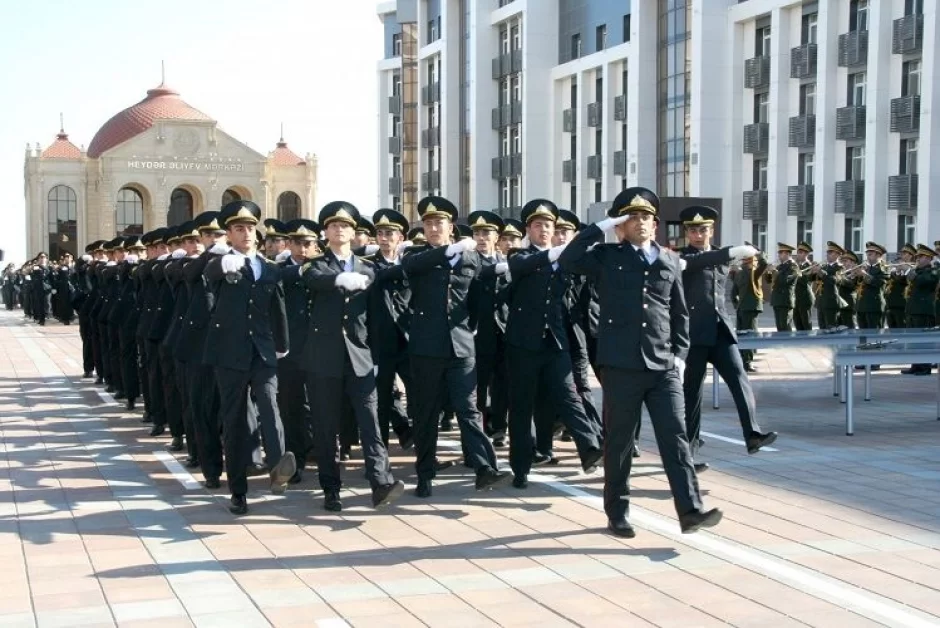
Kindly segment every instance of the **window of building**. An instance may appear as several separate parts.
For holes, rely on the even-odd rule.
[[[602,102],[604,97],[603,94],[603,70],[599,67],[595,72],[595,91],[594,100],[597,102]]]
[[[606,25],[601,25],[596,27],[596,51],[602,51],[606,49],[607,39],[607,29]]]
[[[77,196],[72,188],[64,185],[57,185],[50,190],[47,196],[47,209],[49,249],[48,254],[50,260],[57,260],[67,251],[74,256],[77,251]]]
[[[754,93],[754,123],[769,123],[769,93],[767,92]]]
[[[768,182],[768,161],[765,159],[755,159],[753,163],[753,190],[766,190]]]
[[[120,235],[143,235],[143,201],[139,192],[131,188],[122,188],[118,193],[116,201],[115,218],[116,233]]]
[[[183,188],[175,188],[171,194],[171,200],[167,216],[167,225],[178,225],[193,218],[193,212],[194,202],[192,194],[187,190]]]
[[[849,75],[848,80],[848,97],[847,102],[848,106],[866,106],[867,84],[866,85],[867,77],[865,72],[859,72]]]
[[[570,99],[572,109],[577,109],[578,103],[578,85],[577,76],[572,76],[570,84]]]
[[[685,231],[684,227],[681,222],[675,221],[670,221],[666,223],[666,244],[673,249],[677,249],[686,246]]]
[[[850,7],[850,31],[867,31],[869,22],[869,0],[851,0]]]
[[[401,178],[401,158],[397,155],[393,157],[392,164],[392,176],[396,178]]]
[[[504,24],[500,26],[500,50],[502,54],[508,54],[510,51],[510,45],[509,28]]]
[[[392,53],[394,57],[400,57],[402,52],[402,37],[401,33],[397,33],[392,35]]]
[[[767,223],[756,221],[752,223],[752,237],[751,239],[752,243],[759,251],[767,251]]]
[[[402,119],[398,116],[393,116],[392,121],[392,137],[400,137],[402,128]]]
[[[597,202],[603,201],[603,183],[601,179],[596,179],[594,185],[594,201]]]
[[[815,158],[814,153],[800,153],[799,156],[798,185],[814,185],[814,164]]]
[[[900,155],[899,174],[904,175],[910,175],[917,174],[918,148],[918,139],[914,138],[902,139],[900,142]]]
[[[439,18],[428,20],[427,31],[427,39],[426,43],[430,44],[436,41],[439,37],[438,29],[439,23]]]
[[[277,214],[278,220],[285,222],[297,219],[301,217],[301,199],[295,192],[287,191],[279,195],[277,202]]]
[[[846,152],[846,180],[864,180],[865,174],[865,145],[847,147]]]
[[[923,15],[923,8],[924,4],[923,0],[905,0],[905,16],[916,15]]]
[[[896,251],[900,251],[906,244],[911,244],[915,242],[916,235],[915,216],[911,215],[899,215],[897,226],[897,240]]]
[[[571,60],[577,59],[581,57],[581,39],[580,34],[573,34],[571,40]]]
[[[509,185],[508,179],[501,179],[499,182],[499,207],[502,209],[507,208],[511,206],[510,202],[510,198]]]
[[[521,125],[516,125],[511,128],[510,133],[511,146],[513,154],[521,154]]]
[[[921,60],[912,60],[910,61],[905,61],[902,66],[902,96],[907,97],[921,95]]]
[[[506,77],[500,80],[500,105],[504,105],[509,104],[510,100],[511,89],[512,83],[510,77]]]
[[[802,18],[801,31],[801,44],[817,44],[818,22],[818,14],[816,13],[805,14]]]
[[[756,30],[755,51],[755,56],[757,57],[770,56],[771,30],[771,26],[765,26]]]
[[[429,127],[434,128],[439,126],[439,103],[433,103],[428,109]]]
[[[222,205],[223,207],[229,203],[238,201],[242,200],[241,194],[239,194],[236,190],[229,188],[223,193],[222,198]]]
[[[627,132],[627,125],[625,121],[621,126],[620,141],[620,147],[623,151],[627,149],[627,143],[628,139]]]
[[[503,129],[505,130],[500,131],[500,156],[509,155],[511,146],[510,141],[510,135],[508,129]]]
[[[570,198],[569,207],[570,211],[577,213],[577,184],[570,184]]]
[[[594,144],[594,155],[600,155],[603,153],[602,142],[602,131],[599,129],[595,131],[594,136],[595,141]]]
[[[521,183],[519,177],[514,177],[509,180],[510,198],[510,207],[517,207],[521,206]]]
[[[800,86],[799,103],[799,112],[801,116],[808,116],[815,115],[816,91],[816,83],[808,83]]]
[[[430,59],[427,63],[427,84],[432,84],[437,83],[438,79],[438,72],[437,57],[436,57]]]
[[[862,220],[857,218],[845,218],[845,235],[844,239],[847,249],[856,252],[862,251]]]
[[[631,14],[627,14],[623,16],[623,42],[629,42],[631,37]]]
[[[813,221],[797,221],[797,238],[798,242],[804,242],[811,243],[813,236]]]
[[[513,50],[521,50],[522,46],[521,39],[521,28],[519,24],[514,24],[510,30],[511,41]]]
[[[577,154],[577,134],[573,133],[570,136],[570,149],[569,154],[571,159],[575,159]]]
[[[521,93],[521,75],[517,73],[513,75],[511,80],[512,98],[512,102],[519,102],[522,100]]]

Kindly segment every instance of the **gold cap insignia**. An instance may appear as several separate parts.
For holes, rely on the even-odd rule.
[[[638,194],[633,197],[628,205],[627,209],[634,208],[645,208],[652,212],[656,212],[655,208],[650,201],[641,195]]]
[[[381,226],[392,225],[391,221],[389,221],[388,216],[383,214],[379,221],[375,222],[375,226]]]
[[[438,211],[436,207],[433,203],[428,203],[426,210],[426,213],[434,212]]]
[[[351,214],[344,209],[340,208],[334,216],[334,218],[352,220]]]
[[[705,219],[701,216],[702,215],[697,213],[694,217],[693,220],[693,222],[703,222],[704,220]]]

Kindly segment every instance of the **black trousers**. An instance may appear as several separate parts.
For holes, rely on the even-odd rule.
[[[846,327],[850,329],[856,329],[856,318],[854,309],[850,307],[848,308],[843,308],[839,310],[838,319],[838,324]]]
[[[176,374],[176,361],[167,347],[161,343],[153,343],[158,353],[162,376],[161,387],[157,390],[162,390],[164,399],[166,420],[171,433],[174,438],[183,437],[185,433],[184,429],[182,400]]]
[[[549,397],[554,413],[562,422],[575,442],[579,452],[583,456],[590,448],[599,448],[599,429],[588,418],[575,387],[570,354],[566,351],[547,349],[533,351],[513,346],[507,350],[511,386],[509,424],[510,450],[510,462],[514,475],[527,475],[531,469],[533,448],[532,419],[537,395]]]
[[[166,425],[168,421],[163,385],[163,372],[159,352],[159,343],[146,339],[146,369],[149,382],[148,389],[147,407],[155,426]]]
[[[757,320],[761,312],[752,310],[744,311],[738,310],[737,330],[758,330]],[[741,350],[740,354],[744,364],[750,364],[753,360],[754,354],[753,350]]]
[[[99,374],[108,384],[112,384],[112,379],[110,353],[110,336],[107,324],[94,320],[94,324],[97,332],[95,336],[98,354],[96,356],[96,362]]]
[[[207,478],[220,478],[223,470],[223,452],[219,415],[220,396],[216,381],[214,368],[198,362],[191,362],[185,365],[190,382],[188,390],[198,457],[203,474]]]
[[[773,307],[774,311],[775,323],[777,331],[793,331],[793,309],[786,307]]]
[[[858,325],[860,329],[880,329],[884,328],[885,316],[884,312],[860,312],[857,314],[858,320]]]
[[[590,361],[586,345],[575,348],[574,344],[570,352],[572,371],[575,387],[587,417],[595,426],[597,434],[601,434],[603,429],[603,423],[594,400],[589,373]]]
[[[505,437],[508,427],[509,391],[508,372],[505,353],[505,347],[500,339],[497,354],[477,354],[477,383],[476,396],[477,408],[483,417],[485,430],[487,434],[494,436],[500,435]]]
[[[125,391],[122,356],[120,337],[120,328],[118,324],[108,323],[110,371],[112,375],[112,383],[117,391]]]
[[[82,342],[82,364],[84,373],[92,373],[95,369],[94,348],[93,344],[94,342],[91,323],[87,314],[85,315],[80,314],[79,319],[79,329]]]
[[[808,307],[796,307],[793,311],[793,315],[796,331],[808,331],[813,330],[811,318],[812,305]]]
[[[122,327],[119,334],[120,362],[123,389],[129,400],[135,400],[140,395],[139,366],[137,342],[134,336],[134,328]]]
[[[317,400],[318,411],[314,419],[314,438],[319,484],[325,492],[339,491],[342,485],[337,442],[344,406],[352,412],[360,435],[365,465],[366,477],[373,488],[394,482],[390,467],[387,450],[381,439],[378,423],[376,383],[374,372],[358,377],[347,357],[345,361],[342,377],[325,377],[308,373],[307,382],[312,397]]]
[[[894,329],[907,327],[907,320],[904,308],[889,308],[887,311],[887,323],[888,327]]]
[[[754,395],[739,352],[729,332],[720,325],[714,346],[692,345],[687,356],[683,385],[686,433],[688,441],[692,446],[694,455],[700,442],[701,422],[704,382],[708,364],[714,365],[719,375],[727,385],[734,401],[745,441],[754,433],[761,432],[756,419],[756,405]]]
[[[412,385],[410,364],[407,352],[403,351],[400,355],[388,358],[380,359],[377,365],[376,383],[378,408],[377,413],[382,442],[388,447],[390,433],[392,429],[399,437],[409,429],[408,412],[404,410],[394,391],[396,375],[400,378],[404,385],[406,395],[410,398],[412,391]]]
[[[682,388],[677,370],[661,371],[627,370],[605,366],[603,383],[606,429],[604,464],[604,507],[609,520],[629,516],[629,483],[636,426],[640,419],[644,403],[648,410],[663,464],[671,490],[676,510],[679,515],[702,509],[700,492],[683,421],[684,414]]]
[[[935,317],[928,315],[912,314],[908,316],[908,328],[926,328],[934,326],[935,321]],[[921,371],[930,372],[932,367],[930,363],[922,363],[918,364],[913,364],[912,368],[917,371]]]
[[[198,451],[196,443],[196,437],[190,400],[191,394],[190,388],[191,384],[186,363],[174,359],[174,372],[176,381],[176,385],[180,401],[183,432],[185,436],[187,450],[187,454],[190,458],[198,460]]]
[[[249,391],[254,395],[267,463],[271,469],[280,461],[284,451],[284,434],[276,402],[278,381],[275,368],[267,367],[255,351],[252,361],[247,370],[237,370],[225,367],[214,367],[220,402],[220,418],[222,426],[226,473],[231,495],[246,495],[248,487],[246,470],[252,459],[253,447],[250,442],[250,430],[248,420]]]
[[[139,337],[134,336],[137,347],[137,368],[140,391],[143,397],[145,410],[149,415],[151,409],[150,380],[148,368],[148,357],[147,353],[148,345],[147,341]]]
[[[307,374],[296,362],[283,359],[277,363],[278,382],[277,401],[284,430],[285,448],[294,454],[298,470],[306,466],[308,452],[312,446],[312,418],[307,385]]]
[[[837,308],[822,308],[823,329],[829,329],[835,327],[841,324],[840,315],[841,311]]]
[[[455,413],[460,431],[462,447],[467,465],[476,470],[484,466],[497,467],[495,450],[483,430],[481,417],[476,407],[476,388],[477,378],[474,358],[438,358],[412,355],[410,359],[413,383],[409,404],[412,405],[417,474],[419,479],[433,479],[436,473],[435,466],[438,433],[442,410],[447,400]]]

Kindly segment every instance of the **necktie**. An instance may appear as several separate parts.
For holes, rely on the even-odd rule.
[[[255,279],[253,270],[251,262],[251,257],[246,256],[245,261],[246,273],[247,277],[251,280]]]
[[[636,250],[637,251],[639,258],[641,262],[644,266],[648,266],[649,264],[648,260],[643,249],[641,248]]]

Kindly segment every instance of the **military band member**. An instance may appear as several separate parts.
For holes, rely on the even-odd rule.
[[[909,273],[907,290],[908,294],[906,313],[909,328],[926,328],[933,327],[935,322],[934,302],[936,293],[940,284],[940,270],[933,265],[934,252],[929,246],[921,244],[916,247],[915,268]],[[930,363],[915,364],[909,369],[902,370],[903,374],[924,375],[930,375],[932,367]]]
[[[797,245],[796,254],[796,263],[801,275],[797,278],[795,289],[795,301],[793,313],[794,323],[797,331],[809,331],[813,329],[811,314],[815,300],[814,288],[815,284],[813,276],[810,272],[812,265],[810,258],[813,252],[812,246],[806,242],[801,242]]]
[[[785,243],[778,243],[778,264],[767,273],[771,276],[771,305],[774,311],[776,331],[793,331],[793,312],[795,305],[795,291],[797,282],[801,275],[801,271],[792,257],[795,248]]]
[[[841,295],[839,288],[839,284],[845,270],[839,258],[845,251],[837,244],[829,240],[826,251],[826,263],[816,267],[815,275],[822,281],[820,293],[817,298],[817,303],[822,313],[823,319],[823,329],[829,329],[835,327],[840,324],[840,311],[846,307],[847,303]]]
[[[857,273],[860,260],[857,254],[852,251],[845,250],[839,258],[844,268],[844,272],[838,281],[838,288],[840,296],[846,305],[839,311],[839,324],[850,329],[857,328],[856,314],[858,298],[859,280]]]
[[[233,252],[212,259],[207,263],[204,275],[216,302],[210,323],[206,344],[205,363],[214,367],[220,398],[220,413],[223,429],[226,472],[231,496],[230,511],[238,515],[247,513],[247,470],[250,460],[248,410],[249,389],[255,398],[267,464],[270,470],[271,491],[276,494],[283,493],[289,480],[297,470],[293,453],[284,450],[283,429],[276,402],[277,384],[277,360],[287,354],[289,345],[283,290],[277,265],[260,255],[256,249],[255,230],[261,215],[261,208],[251,201],[236,201],[223,207],[219,217]]]
[[[732,289],[732,302],[737,310],[737,330],[758,331],[758,318],[763,309],[763,292],[762,279],[767,267],[767,263],[763,255],[744,257],[741,261],[741,267],[734,273]],[[754,356],[753,350],[741,350],[741,357],[743,362],[744,370],[749,373],[757,372],[752,363]]]
[[[874,242],[866,242],[866,263],[855,268],[855,276],[859,284],[859,292],[857,302],[857,310],[859,329],[882,329],[884,325],[886,303],[885,298],[885,289],[889,276],[889,272],[882,259],[886,253],[886,248]]]
[[[504,227],[500,234],[497,244],[498,251],[504,256],[508,256],[509,252],[513,249],[519,248],[523,237],[524,237],[525,226],[518,220],[507,217],[504,221]]]
[[[372,488],[372,507],[386,506],[402,494],[405,485],[392,477],[387,451],[379,433],[374,365],[368,341],[368,288],[375,276],[373,264],[354,255],[351,246],[359,216],[357,208],[348,203],[337,201],[326,205],[318,215],[329,242],[325,253],[304,264],[301,269],[302,279],[312,294],[309,328],[304,356],[309,391],[318,408],[314,420],[318,473],[326,510],[335,512],[343,509],[340,497],[341,481],[337,442],[344,403],[350,404],[359,430],[368,480]]]
[[[913,268],[916,249],[912,244],[905,244],[900,251],[900,262],[891,269],[887,283],[886,292],[887,324],[890,329],[907,328],[907,323],[905,311],[907,303],[906,291],[908,283],[908,275]]]
[[[683,533],[718,524],[722,515],[718,509],[704,510],[685,429],[681,375],[683,360],[689,349],[689,318],[683,291],[681,257],[660,247],[653,240],[660,199],[646,188],[628,188],[616,196],[605,220],[582,230],[561,254],[561,264],[570,271],[587,275],[596,281],[600,306],[598,361],[602,368],[606,424],[604,502],[610,532],[629,539],[636,535],[629,521],[629,483],[634,435],[644,403],[648,409]],[[602,243],[590,248],[606,231],[614,230],[620,242],[616,244]]]
[[[259,239],[256,241],[264,243],[264,255],[271,260],[275,260],[279,254],[288,249],[288,239],[286,229],[286,225],[282,221],[272,218],[264,220],[263,226],[265,230],[263,240]]]
[[[500,485],[509,480],[509,474],[498,471],[495,450],[483,431],[482,422],[476,406],[476,372],[473,334],[470,328],[467,298],[470,285],[479,275],[482,264],[473,239],[448,244],[458,210],[449,200],[439,197],[424,197],[417,205],[428,244],[412,247],[403,257],[402,264],[412,292],[410,303],[412,316],[409,346],[414,394],[408,403],[413,405],[418,498],[432,495],[432,481],[436,473],[435,457],[440,416],[446,401],[452,406],[459,424],[465,463],[476,471],[476,489],[481,490]]]

